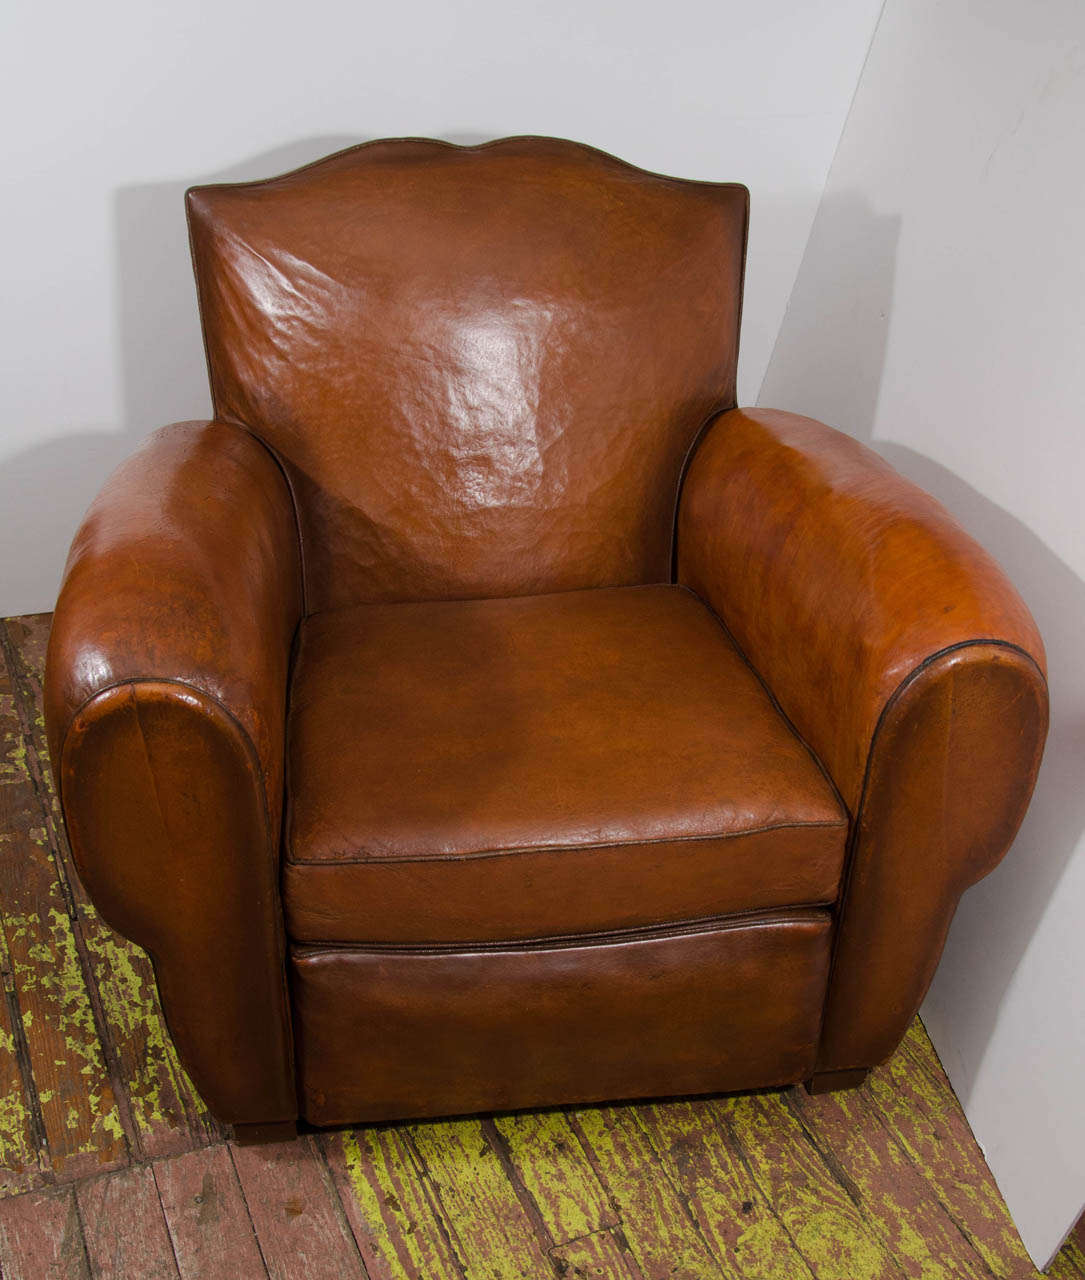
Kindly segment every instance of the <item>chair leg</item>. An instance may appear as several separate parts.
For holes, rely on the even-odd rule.
[[[857,1088],[864,1083],[869,1073],[869,1068],[859,1068],[818,1073],[803,1083],[809,1094],[816,1095]]]
[[[233,1138],[238,1145],[245,1146],[291,1141],[297,1137],[297,1126],[295,1120],[275,1122],[234,1124],[233,1129]]]

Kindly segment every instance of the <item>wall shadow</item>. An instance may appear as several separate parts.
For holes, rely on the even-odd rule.
[[[819,418],[862,439],[870,439],[877,409],[888,337],[900,227],[898,215],[879,215],[859,192],[842,192],[824,197],[817,213],[777,340],[757,400],[758,405],[788,410]]]

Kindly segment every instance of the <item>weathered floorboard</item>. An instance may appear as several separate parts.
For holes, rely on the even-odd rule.
[[[643,1280],[642,1274],[624,1245],[619,1232],[614,1230],[601,1230],[551,1248],[549,1255],[559,1277],[577,1280],[584,1278],[598,1278],[602,1280]]]
[[[498,1150],[507,1156],[510,1173],[530,1198],[551,1240],[558,1245],[618,1225],[618,1218],[594,1169],[563,1112],[553,1110],[539,1113],[518,1113],[496,1117],[493,1124]]]
[[[178,1271],[153,1172],[149,1166],[134,1166],[76,1184],[76,1197],[92,1276],[99,1280],[178,1280]]]
[[[871,1077],[866,1088],[880,1116],[925,1182],[930,1196],[948,1207],[952,1217],[990,1274],[1001,1280],[1016,1280],[1036,1274],[944,1073],[918,1068],[928,1057],[929,1040],[921,1030],[913,1026],[902,1049]]]
[[[371,1280],[464,1280],[464,1270],[453,1250],[448,1227],[429,1182],[417,1166],[404,1128],[394,1126],[382,1128],[363,1127],[320,1135],[317,1142],[324,1155],[356,1241]]]
[[[907,1274],[899,1260],[884,1245],[849,1194],[849,1189],[830,1171],[778,1094],[746,1094],[711,1101],[710,1107],[724,1129],[745,1154],[750,1172],[792,1239],[796,1249],[817,1280],[897,1280]]]
[[[0,1003],[0,1195],[12,1195],[42,1182],[38,1151],[44,1139],[40,1117],[32,1113],[30,1095],[33,1083],[14,983],[13,967],[7,949],[5,932],[0,925],[0,977],[4,986]],[[0,652],[0,862],[19,857],[12,838],[16,823],[14,805],[22,801],[25,770],[25,747],[15,710],[10,675]]]
[[[499,1156],[479,1120],[469,1119],[412,1125],[409,1129],[409,1142],[432,1183],[468,1280],[533,1280],[552,1277],[553,1271],[543,1252],[552,1243],[540,1237],[506,1174]]]
[[[268,1272],[273,1280],[354,1280],[366,1275],[356,1243],[343,1215],[343,1211],[327,1171],[311,1137],[303,1137],[287,1143],[229,1147]]]
[[[246,1203],[226,1145],[218,1145],[159,1160],[152,1167],[181,1280],[254,1280],[268,1276]]]
[[[571,1123],[583,1141],[600,1179],[617,1206],[627,1247],[645,1280],[701,1280],[705,1277],[731,1277],[739,1274],[714,1254],[689,1206],[659,1161],[634,1107],[583,1108],[570,1113]]]
[[[726,1261],[735,1276],[755,1276],[760,1280],[809,1280],[812,1274],[774,1210],[745,1164],[742,1153],[729,1141],[727,1131],[705,1099],[696,1099],[643,1106],[637,1114],[658,1159],[682,1194],[717,1256]]]
[[[931,1196],[926,1182],[880,1116],[867,1087],[811,1098],[802,1089],[789,1091],[784,1100],[824,1164],[836,1170],[837,1180],[846,1187],[858,1210],[906,1275],[921,1280],[968,1280],[986,1274],[986,1265],[952,1216],[952,1207]]]
[[[70,1187],[60,1190],[38,1191],[0,1201],[0,1272],[6,1280],[90,1280],[90,1273],[75,1193]]]

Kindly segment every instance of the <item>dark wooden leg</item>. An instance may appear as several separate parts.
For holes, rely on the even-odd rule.
[[[292,1121],[234,1124],[233,1129],[233,1136],[236,1143],[243,1146],[290,1141],[297,1137],[297,1122]]]
[[[864,1083],[869,1073],[869,1069],[861,1068],[818,1073],[805,1082],[805,1088],[810,1095],[817,1095],[860,1087]]]

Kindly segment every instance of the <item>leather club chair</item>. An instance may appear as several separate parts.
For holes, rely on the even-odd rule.
[[[748,207],[745,187],[660,177],[568,141],[521,137],[468,148],[419,139],[368,143],[270,181],[194,188],[187,204],[215,419],[160,429],[107,483],[75,538],[56,611],[48,660],[46,720],[64,812],[81,875],[105,919],[151,954],[171,1035],[208,1106],[247,1140],[290,1134],[298,1118],[321,1125],[805,1083],[814,1091],[852,1086],[894,1050],[927,989],[960,893],[999,862],[1027,808],[1046,730],[1044,655],[1033,619],[1000,569],[937,504],[852,438],[792,413],[735,408],[735,377]]]

